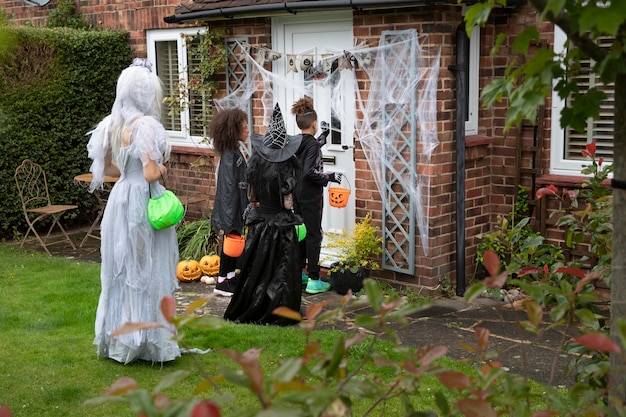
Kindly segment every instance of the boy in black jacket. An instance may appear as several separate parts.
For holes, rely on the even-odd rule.
[[[308,277],[303,273],[303,284],[306,280],[306,292],[312,294],[327,292],[330,288],[330,284],[320,279],[320,270],[319,261],[322,238],[321,224],[323,205],[323,189],[329,181],[341,183],[342,173],[323,173],[322,154],[321,148],[325,142],[328,133],[327,129],[317,140],[314,135],[317,131],[317,114],[314,109],[313,100],[307,96],[293,103],[292,112],[296,117],[296,122],[302,133],[302,142],[296,154],[302,167],[302,181],[296,196],[296,211],[303,217],[307,232],[306,237],[301,243],[300,250],[303,262],[307,267]]]

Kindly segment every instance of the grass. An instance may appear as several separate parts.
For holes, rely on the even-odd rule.
[[[15,417],[50,416],[129,416],[134,415],[127,404],[84,405],[84,401],[100,396],[119,378],[125,376],[135,379],[140,387],[151,390],[169,373],[180,370],[192,371],[191,376],[166,390],[165,394],[174,399],[189,398],[201,379],[190,355],[186,354],[172,363],[157,365],[141,362],[124,366],[110,360],[98,358],[93,344],[95,312],[100,289],[99,275],[100,265],[53,257],[0,245],[0,381],[0,405],[8,405]],[[189,331],[184,339],[188,346],[203,349],[231,349],[241,352],[251,348],[264,348],[260,359],[264,370],[274,370],[282,358],[300,355],[304,346],[304,334],[296,327],[281,327],[227,324],[225,328],[215,331]],[[226,397],[235,398],[237,410],[258,409],[257,398],[243,388],[224,381],[220,386]],[[224,366],[236,369],[235,363],[223,354],[215,352],[197,356],[204,369],[212,376],[218,375]],[[426,394],[414,399],[424,407],[434,409],[432,393],[442,388],[437,379],[433,377],[423,380],[421,390]],[[315,338],[321,340],[323,350],[330,350],[340,335],[338,331],[328,330],[315,332]],[[467,366],[444,357],[445,367],[470,372]],[[386,415],[402,415],[400,401],[384,411]],[[386,370],[372,366],[366,369],[384,379]],[[216,399],[216,392],[211,391],[200,395]],[[355,416],[362,407],[366,404],[356,404]],[[223,409],[225,416],[232,415],[232,411]]]

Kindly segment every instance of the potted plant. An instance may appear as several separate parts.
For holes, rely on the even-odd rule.
[[[371,224],[371,211],[362,220],[356,223],[353,229],[349,231],[344,230],[340,233],[325,233],[328,238],[328,242],[324,247],[337,250],[332,256],[334,262],[329,270],[330,283],[337,293],[346,294],[350,288],[354,294],[361,290],[363,279],[369,276],[371,271],[379,268],[378,262],[371,258],[382,253],[382,239],[378,234],[379,228]]]

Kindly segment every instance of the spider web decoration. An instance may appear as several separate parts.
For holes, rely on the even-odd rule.
[[[312,75],[304,78],[304,83],[291,80],[268,71],[242,48],[242,53],[251,65],[246,77],[237,88],[224,98],[215,100],[218,108],[240,107],[245,110],[254,94],[261,101],[263,108],[263,125],[268,126],[274,106],[274,91],[293,91],[295,96],[309,95],[314,83],[331,91],[331,118],[344,119],[347,100],[356,100],[356,108],[359,115],[355,123],[355,141],[359,141],[384,204],[384,268],[409,273],[413,271],[415,248],[414,234],[417,229],[424,254],[429,255],[428,207],[430,188],[430,178],[427,168],[432,152],[439,144],[436,127],[436,100],[441,45],[430,47],[428,35],[419,36],[415,30],[384,32],[379,47],[356,46],[352,49],[315,56],[309,69]],[[344,87],[347,82],[353,83],[355,96],[345,96]],[[355,69],[362,70],[365,78],[354,77],[352,73]],[[359,83],[370,86],[367,92],[359,90]]]

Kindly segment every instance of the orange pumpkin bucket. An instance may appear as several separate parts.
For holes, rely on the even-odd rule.
[[[233,234],[229,234],[224,237],[223,248],[223,253],[228,256],[233,257],[238,257],[242,254],[245,244],[245,237]]]
[[[350,188],[334,187],[329,187],[328,192],[329,203],[332,207],[343,208],[347,206],[351,189],[350,183],[349,182],[345,175],[342,175],[342,181],[344,177]]]

